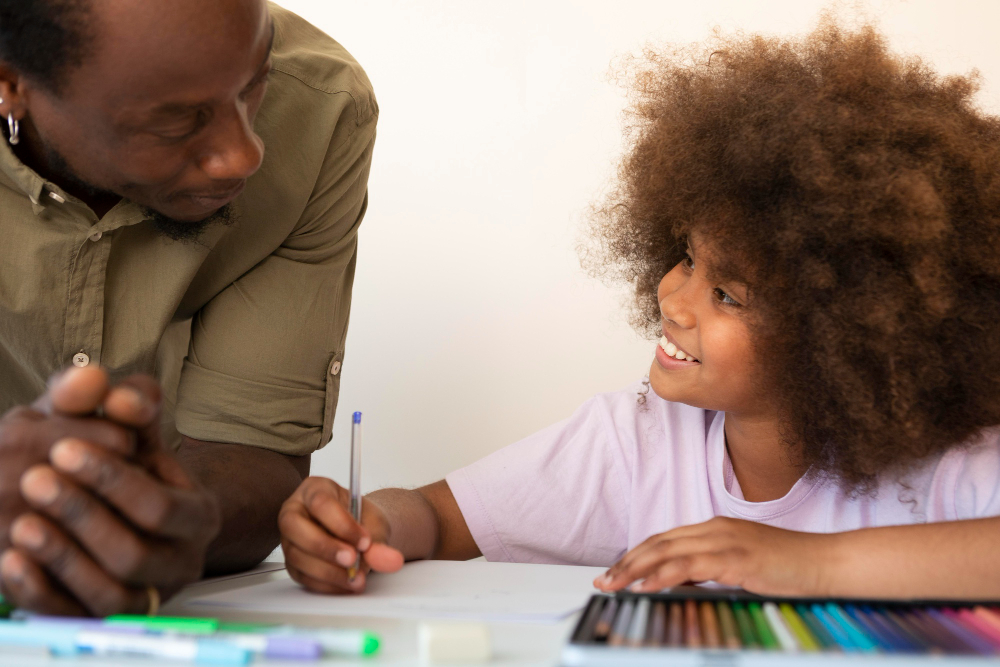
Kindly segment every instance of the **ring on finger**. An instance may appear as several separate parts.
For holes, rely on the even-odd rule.
[[[161,604],[161,597],[156,587],[149,585],[146,589],[148,600],[148,606],[146,615],[152,617],[157,615]]]

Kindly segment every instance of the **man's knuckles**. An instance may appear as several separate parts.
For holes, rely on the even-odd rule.
[[[123,581],[141,581],[147,573],[153,556],[153,549],[143,541],[133,534],[129,533],[118,540],[114,549],[100,555],[99,560],[104,568],[116,579]]]

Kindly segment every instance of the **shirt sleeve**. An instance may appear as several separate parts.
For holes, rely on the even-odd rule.
[[[337,401],[355,270],[358,229],[367,207],[367,186],[378,115],[373,111],[367,117],[340,124],[331,139],[317,181],[293,232],[270,254],[217,295],[194,316],[187,358],[184,362],[177,394],[176,423],[178,432],[194,439],[257,446],[291,455],[309,454],[329,440]]]
[[[469,466],[452,473],[445,478],[479,548],[488,561],[499,561],[605,566],[613,563],[626,551],[628,518],[626,495],[622,483],[621,457],[614,454],[614,434],[608,432],[604,405],[596,397],[583,405],[569,418],[492,454]]]
[[[1000,434],[995,430],[987,430],[978,440],[961,447],[955,448],[946,453],[935,472],[930,493],[929,520],[934,521],[960,520],[1000,516]]]

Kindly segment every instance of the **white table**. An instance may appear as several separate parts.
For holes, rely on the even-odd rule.
[[[278,614],[192,605],[191,601],[202,596],[248,586],[286,576],[283,571],[255,573],[237,577],[201,582],[185,589],[167,603],[160,612],[164,615],[193,616],[209,616],[232,622],[288,623],[304,627],[318,626],[368,629],[378,633],[383,643],[376,657],[364,659],[330,658],[317,662],[267,660],[250,663],[264,666],[299,667],[317,666],[422,667],[417,657],[417,634],[418,620],[357,617]],[[555,624],[490,623],[494,658],[484,665],[488,667],[553,667],[558,664],[559,653],[576,620],[575,616]],[[2,667],[64,667],[80,665],[88,666],[129,667],[192,664],[180,662],[158,661],[139,658],[110,660],[104,657],[52,658],[39,651],[11,651],[4,649],[0,657]]]

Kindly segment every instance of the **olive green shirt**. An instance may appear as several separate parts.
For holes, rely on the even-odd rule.
[[[137,205],[124,199],[103,217],[20,162],[4,139],[0,148],[0,412],[32,402],[44,392],[48,376],[71,364],[100,364],[116,380],[135,373],[154,373],[165,387],[165,431],[176,446],[178,433],[200,440],[253,445],[296,456],[310,453],[329,440],[337,400],[355,266],[358,229],[367,205],[367,188],[378,110],[370,83],[360,66],[340,45],[296,15],[271,4],[275,33],[269,86],[254,125],[266,148],[262,166],[233,204],[236,223],[208,227],[197,241],[176,242],[156,232]]]

